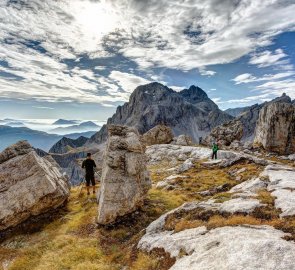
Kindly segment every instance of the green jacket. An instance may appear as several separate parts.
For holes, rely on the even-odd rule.
[[[212,148],[213,152],[217,152],[219,149],[217,144],[214,144]]]

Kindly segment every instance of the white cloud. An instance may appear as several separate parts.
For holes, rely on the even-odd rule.
[[[284,92],[285,93],[291,97],[293,99],[295,99],[295,80],[293,79],[284,79],[286,80],[270,81],[257,86],[256,89],[267,95],[281,96]]]
[[[272,0],[259,1],[253,0],[229,1],[207,0],[149,1],[127,0],[102,0],[98,1],[76,0],[43,1],[39,0],[23,1],[9,1],[1,0],[0,5],[0,60],[6,63],[0,70],[10,75],[0,78],[0,96],[5,98],[34,99],[50,101],[63,101],[96,102],[110,107],[112,102],[125,101],[137,85],[150,82],[149,75],[144,78],[119,70],[112,62],[104,69],[106,62],[96,68],[76,67],[66,64],[69,59],[78,64],[83,54],[92,61],[122,54],[126,61],[134,61],[143,69],[151,69],[155,67],[164,67],[186,71],[196,68],[204,75],[211,76],[216,72],[205,68],[211,65],[229,63],[249,53],[255,49],[271,44],[272,38],[283,31],[294,29],[295,21],[295,5],[288,1]],[[253,55],[252,64],[263,65],[285,61],[282,51]],[[103,71],[113,69],[109,76],[97,75],[95,71]],[[286,62],[283,68],[291,65]]]
[[[267,92],[267,94],[256,95],[254,96],[250,96],[240,99],[233,99],[221,102],[218,103],[220,104],[226,104],[224,103],[231,104],[252,104],[253,102],[257,103],[271,100],[270,96]]]
[[[199,68],[199,73],[203,76],[210,76],[208,77],[215,75],[216,73],[216,72],[211,70],[207,70],[203,67]]]
[[[280,79],[288,77],[295,75],[295,72],[293,71],[285,71],[287,72],[283,72],[274,74],[266,74],[259,78],[251,74],[247,73],[246,73],[239,75],[232,80],[235,81],[235,84],[250,83],[264,81],[271,81]]]
[[[143,84],[147,84],[152,82],[141,77],[131,74],[118,71],[112,71],[110,75],[109,76],[110,79],[114,81],[124,90],[129,93],[132,93],[134,89],[138,86]]]
[[[217,104],[222,103],[221,100],[221,98],[219,97],[215,98],[212,98],[213,102]]]
[[[285,54],[282,49],[278,49],[274,51],[276,52],[271,53],[273,52],[267,50],[260,53],[257,53],[253,55],[250,59],[249,63],[253,65],[256,65],[261,68],[262,67],[266,67],[276,65],[284,65],[289,64],[289,60],[285,58],[289,55],[287,55]]]
[[[55,109],[51,107],[41,106],[31,106],[34,108],[39,109],[49,110],[53,110]]]

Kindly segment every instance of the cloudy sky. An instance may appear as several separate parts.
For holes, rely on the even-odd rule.
[[[175,0],[171,1],[155,0],[0,0],[0,118],[59,118],[104,120],[114,112],[117,105],[127,101],[130,94],[136,86],[153,81],[159,81],[178,91],[193,84],[200,86],[223,109],[231,107],[244,106],[271,99],[285,92],[295,99],[295,0]]]

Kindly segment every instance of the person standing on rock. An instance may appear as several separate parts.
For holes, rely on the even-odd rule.
[[[214,142],[212,148],[212,159],[217,159],[217,153],[219,149],[218,145]]]
[[[92,159],[91,154],[92,153],[87,153],[87,158],[83,161],[82,166],[83,170],[85,167],[85,176],[87,192],[87,195],[90,195],[90,182],[93,188],[93,194],[95,194],[95,183],[94,168],[96,168],[96,165],[94,160]]]

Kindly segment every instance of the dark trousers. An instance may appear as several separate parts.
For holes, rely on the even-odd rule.
[[[212,155],[212,159],[215,159],[213,158],[217,159],[217,151],[213,151]]]

